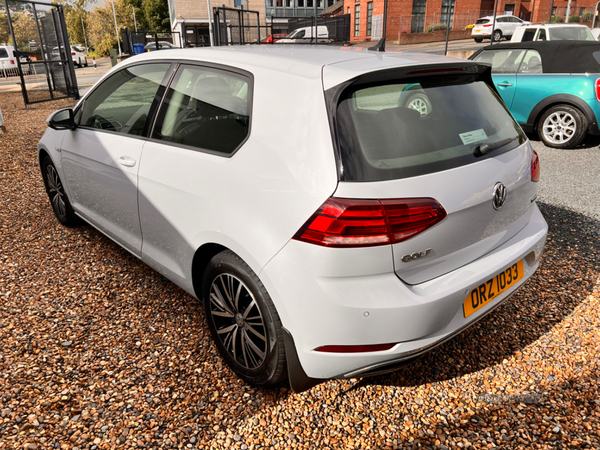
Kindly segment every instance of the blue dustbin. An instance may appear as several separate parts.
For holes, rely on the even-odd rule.
[[[145,53],[144,52],[144,44],[138,43],[134,44],[133,45],[134,53],[137,54]]]

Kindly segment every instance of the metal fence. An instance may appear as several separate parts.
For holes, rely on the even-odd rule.
[[[290,18],[287,23],[288,27],[288,33],[300,28],[309,27],[315,27],[316,29],[319,27],[326,26],[328,33],[328,39],[330,43],[347,43],[350,39],[350,14],[346,14],[327,18],[317,18],[315,24],[315,17],[303,18]]]
[[[123,44],[123,51],[131,55],[141,53],[148,51],[161,50],[171,48],[177,48],[180,46],[176,43],[181,43],[180,34],[177,32],[152,32],[148,31],[138,32],[132,31],[127,28],[123,28],[120,30]]]
[[[233,45],[259,44],[262,38],[267,36],[268,30],[266,26],[260,24],[260,15],[257,11],[252,11],[222,7],[213,8],[214,30],[214,40],[216,46]]]
[[[7,17],[13,54],[18,67],[3,71],[3,75],[17,77],[20,81],[24,102],[28,104],[68,97],[79,98],[79,94],[65,21],[63,9],[61,5],[19,0],[4,1],[5,9],[0,12],[7,12]]]

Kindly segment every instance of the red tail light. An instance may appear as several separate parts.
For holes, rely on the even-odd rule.
[[[383,344],[361,345],[328,345],[319,347],[314,350],[320,352],[337,353],[355,353],[368,352],[383,351],[388,350],[392,348],[397,344],[391,343],[389,344]]]
[[[541,174],[539,158],[537,153],[534,149],[533,154],[531,161],[531,180],[534,182],[538,182],[540,178],[540,172]]]
[[[339,248],[376,246],[396,243],[404,241],[422,232],[436,224],[445,218],[447,214],[443,207],[435,200],[430,198],[421,198],[382,200],[345,199],[332,197],[328,199],[295,235],[294,239],[322,246]]]
[[[595,89],[597,100],[600,101],[600,78],[597,78],[595,84]]]
[[[491,24],[485,24],[487,25],[482,25],[482,27],[490,27],[493,25]]]
[[[10,65],[14,65],[15,64],[15,60],[10,60]]]
[[[74,56],[77,54],[74,52],[72,52],[71,55]]]

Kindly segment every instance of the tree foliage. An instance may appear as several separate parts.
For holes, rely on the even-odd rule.
[[[107,55],[110,49],[117,47],[117,40],[113,12],[113,1],[116,15],[117,26],[121,29],[126,27],[133,30],[133,17],[131,7],[125,4],[125,0],[109,0],[105,0],[103,4],[95,7],[89,15],[88,37],[97,52],[102,55]]]

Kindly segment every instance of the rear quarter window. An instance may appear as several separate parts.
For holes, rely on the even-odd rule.
[[[499,151],[507,151],[524,142],[526,138],[496,93],[483,81],[450,84],[441,82],[413,83],[392,82],[363,88],[349,89],[342,96],[337,109],[337,134],[343,170],[342,179],[348,181],[377,181],[410,177],[446,170],[478,161],[481,157],[475,155],[477,146],[486,143],[507,142]]]
[[[7,50],[3,48],[0,48],[0,58],[8,58],[9,56]]]

